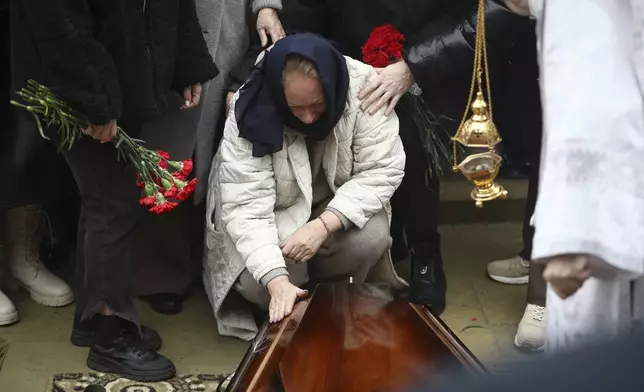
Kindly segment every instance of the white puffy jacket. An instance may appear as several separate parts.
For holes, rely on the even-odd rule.
[[[261,158],[252,157],[252,143],[239,137],[234,111],[235,97],[225,125],[223,138],[211,169],[207,216],[206,260],[204,282],[215,312],[221,334],[251,339],[257,330],[250,314],[240,301],[228,298],[232,287],[242,271],[247,268],[257,281],[271,270],[286,266],[279,244],[310,220],[312,204],[312,177],[308,151],[304,137],[296,134],[285,134],[283,150]],[[370,218],[384,208],[389,211],[389,201],[404,176],[405,154],[398,133],[399,122],[396,115],[384,116],[384,109],[373,115],[362,112],[357,96],[360,89],[374,73],[373,67],[346,57],[350,78],[350,85],[346,108],[340,120],[328,137],[317,147],[322,155],[322,165],[329,185],[335,196],[328,206],[340,212],[358,228],[362,228]],[[386,281],[399,289],[407,284],[395,274],[390,257],[387,253],[370,274],[370,280]]]

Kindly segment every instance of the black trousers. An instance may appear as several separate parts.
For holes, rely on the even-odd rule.
[[[77,141],[71,149],[65,149],[63,153],[77,183],[81,198],[80,215],[78,229],[77,258],[75,284],[76,312],[83,320],[91,319],[104,304],[120,318],[139,324],[138,316],[130,296],[131,273],[130,254],[134,229],[145,211],[138,203],[140,192],[136,185],[135,171],[127,167],[124,161],[118,162],[115,147],[111,142],[103,144],[90,138],[84,137]]]
[[[510,161],[520,165],[527,161],[530,166],[530,174],[527,199],[523,222],[523,239],[524,247],[520,256],[526,260],[531,259],[534,230],[530,223],[537,201],[543,127],[540,89],[538,80],[539,76],[539,70],[536,51],[533,46],[527,44],[514,46],[513,62],[502,64],[502,73],[508,82],[500,83],[496,91],[499,96],[500,105],[495,105],[500,116],[496,116],[498,126],[504,140],[504,149]],[[545,305],[546,284],[542,276],[543,270],[541,266],[531,263],[527,297],[527,303],[543,306]],[[536,42],[536,37],[532,28],[522,32],[524,36],[522,42]]]
[[[523,259],[530,260],[532,252],[533,240],[535,229],[530,223],[531,218],[535,210],[538,194],[539,172],[539,158],[532,162],[526,204],[523,222],[523,241],[524,247],[520,254]],[[527,294],[527,303],[536,305],[545,306],[546,288],[546,283],[543,277],[543,266],[531,262],[529,270],[529,280]]]
[[[408,246],[418,252],[426,254],[431,258],[440,258],[440,236],[438,232],[439,220],[439,179],[435,169],[431,165],[431,161],[425,148],[425,143],[413,118],[413,112],[410,108],[409,102],[401,99],[396,108],[400,125],[399,132],[406,154],[405,175],[401,184],[391,199],[393,219],[392,230],[404,230]],[[396,233],[391,232],[394,242],[398,241]]]

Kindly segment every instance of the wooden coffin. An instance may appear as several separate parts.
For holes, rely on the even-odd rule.
[[[411,304],[395,295],[388,285],[340,283],[318,285],[310,299],[298,303],[290,316],[279,324],[265,324],[247,352],[226,390],[230,392],[306,391],[361,392],[399,390],[433,378],[485,375],[484,367],[442,321],[427,308]]]

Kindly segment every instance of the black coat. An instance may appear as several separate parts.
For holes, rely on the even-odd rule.
[[[160,116],[170,104],[179,106],[184,100],[180,95],[185,87],[210,80],[217,75],[217,69],[209,53],[197,18],[194,0],[11,0],[10,58],[11,72],[11,92],[23,87],[28,79],[33,79],[51,88],[62,98],[87,116],[92,123],[101,124],[117,118],[121,123],[137,123],[147,121]],[[51,145],[40,137],[24,112],[14,110],[12,122],[0,132],[0,162],[14,186],[14,192],[0,200],[2,206],[41,202],[44,195],[40,190],[48,186],[40,184],[49,174],[46,170],[54,166]]]
[[[463,114],[470,86],[476,30],[477,0],[283,0],[283,9],[280,16],[287,34],[308,31],[315,32],[337,43],[344,54],[362,60],[361,48],[375,27],[389,22],[406,36],[403,56],[416,82],[424,91],[423,97],[433,113],[441,118],[442,125],[451,133],[455,131]],[[487,39],[492,81],[495,120],[504,138],[512,147],[507,150],[519,160],[531,158],[538,153],[541,136],[541,113],[534,23],[527,18],[515,15],[502,5],[502,1],[488,0],[486,12]],[[257,39],[243,63],[230,74],[233,80],[231,90],[238,88],[246,79],[260,50]]]
[[[101,124],[113,119],[124,118],[128,121],[145,121],[160,115],[174,95],[185,87],[212,79],[218,73],[207,48],[197,18],[194,0],[12,0],[12,37],[13,89],[21,87],[26,79],[33,78],[52,88],[63,98],[78,108],[94,123]]]
[[[375,27],[385,24],[391,24],[403,33],[410,41],[433,19],[438,15],[442,15],[449,10],[440,0],[283,0],[283,9],[281,13],[281,18],[286,30],[290,32],[307,31],[313,31],[338,44],[342,53],[356,59],[362,59],[361,48]]]
[[[510,160],[520,164],[524,162],[535,163],[539,156],[542,131],[542,114],[539,83],[539,70],[537,57],[535,24],[530,19],[518,16],[510,11],[499,1],[488,0],[486,12],[486,36],[491,79],[494,120],[504,140],[505,151]],[[464,112],[470,87],[476,31],[476,7],[468,8],[466,3],[461,10],[446,12],[431,21],[408,42],[403,50],[403,56],[415,80],[425,93],[424,98],[434,114],[442,118],[441,122],[451,134],[455,132]]]

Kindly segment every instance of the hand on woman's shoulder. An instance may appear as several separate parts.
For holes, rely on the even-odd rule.
[[[365,87],[370,80],[377,75],[373,67],[360,61],[347,56],[345,56],[349,77],[349,92],[347,100],[348,102],[348,109],[353,110],[355,109],[360,110],[361,101],[358,99],[358,95],[361,89]]]

